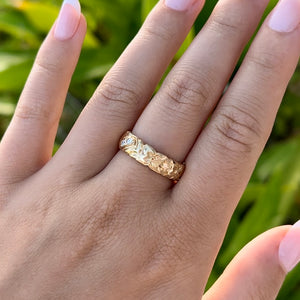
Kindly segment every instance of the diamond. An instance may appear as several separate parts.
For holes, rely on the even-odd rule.
[[[122,148],[123,147],[132,145],[134,142],[135,141],[131,138],[126,138],[128,139],[123,139],[121,143]]]
[[[133,143],[133,139],[132,138],[128,138],[126,141],[127,146],[128,145],[131,145]]]

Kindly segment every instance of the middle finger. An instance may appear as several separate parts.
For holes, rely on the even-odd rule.
[[[203,5],[205,0],[195,0],[175,1],[179,6],[174,9],[167,6],[171,0],[160,0],[150,14],[139,32],[101,83],[84,110],[61,148],[53,160],[54,164],[67,167],[72,166],[72,180],[85,180],[92,177],[102,171],[118,151],[118,144],[120,136],[127,130],[133,127],[140,114],[151,97],[155,88],[172,58],[184,40]],[[191,4],[186,7],[178,4]]]

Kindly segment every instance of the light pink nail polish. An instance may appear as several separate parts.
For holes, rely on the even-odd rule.
[[[273,11],[271,16],[269,20],[269,27],[274,30],[280,32],[291,32],[296,29],[300,22],[300,0],[281,0],[277,5]]]
[[[179,11],[184,11],[188,9],[195,1],[196,0],[165,0],[165,5],[170,8]]]
[[[281,242],[279,249],[279,259],[283,267],[286,271],[286,272],[290,272],[300,261],[300,221],[298,221],[288,232]]]
[[[71,38],[75,33],[78,27],[79,21],[80,21],[81,9],[80,4],[78,0],[64,0],[57,20],[56,25],[54,32],[54,37],[59,40],[67,40]]]

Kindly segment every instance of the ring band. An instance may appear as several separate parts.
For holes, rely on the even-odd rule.
[[[174,181],[178,181],[183,174],[185,169],[185,165],[177,162],[160,153],[156,152],[152,147],[148,145],[143,143],[143,141],[128,131],[120,138],[119,148],[130,156],[143,165],[148,167],[155,172]]]

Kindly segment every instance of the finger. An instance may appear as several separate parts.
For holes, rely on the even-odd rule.
[[[203,5],[203,0],[172,1],[190,5],[183,7],[176,7],[177,11],[166,6],[173,2],[169,0],[165,2],[161,0],[147,18],[143,26],[135,38],[102,82],[78,120],[69,136],[55,158],[56,163],[63,166],[72,164],[76,175],[80,178],[88,178],[101,171],[118,151],[118,143],[121,136],[126,130],[132,128],[139,115],[151,97],[155,88],[166,69],[168,65],[188,33],[195,19]]]
[[[231,75],[242,50],[255,30],[264,11],[268,1],[255,0],[255,1],[223,0],[218,2],[209,20],[191,46],[166,79],[162,87],[156,96],[147,107],[134,128],[134,133],[160,152],[178,161],[183,161],[196,139],[201,129],[220,97]],[[164,189],[171,184],[169,180],[160,180],[160,188]],[[137,169],[136,173],[140,176],[142,166],[132,162],[133,167]],[[147,179],[159,176],[147,169]],[[122,162],[118,161],[118,164],[125,164]],[[123,157],[124,161],[128,157]]]
[[[156,97],[150,103],[133,129],[136,134],[162,152],[178,161],[183,160],[194,143],[203,125],[219,99],[231,75],[243,49],[256,28],[267,5],[268,1],[254,0],[256,1],[220,0],[216,6],[209,20],[192,45],[170,73]]]
[[[300,257],[300,227],[294,227],[287,226],[275,228],[264,233],[248,244],[232,261],[218,280],[204,296],[202,300],[229,300],[227,299],[244,300],[252,299],[267,300],[276,299],[278,293],[285,278],[287,271],[291,271],[290,261],[293,267]],[[285,260],[280,259],[283,247],[289,251],[284,252]],[[286,263],[289,264],[288,270],[282,265]]]
[[[76,0],[69,0],[64,2],[58,19],[40,49],[33,67],[21,96],[12,121],[1,143],[0,151],[1,177],[12,178],[17,181],[22,179],[32,174],[41,168],[52,157],[53,146],[59,121],[62,111],[70,81],[79,57],[86,30],[86,23],[84,18],[80,13],[80,3]]]
[[[294,27],[281,32],[276,31],[270,22],[275,19],[269,17],[262,27],[238,73],[214,113],[209,123],[199,138],[188,158],[185,175],[173,191],[173,195],[178,211],[185,211],[192,220],[205,228],[210,228],[213,238],[207,242],[209,246],[207,258],[213,259],[218,250],[233,212],[248,182],[257,160],[263,149],[272,128],[277,111],[286,89],[288,83],[294,71],[298,61],[300,50],[300,30],[297,25],[300,19],[300,2],[291,0],[283,0],[272,15],[275,17],[282,12],[282,4],[295,4],[289,12],[290,18],[281,17],[276,20],[284,26],[284,22],[295,22]],[[282,13],[286,14],[284,8]]]

